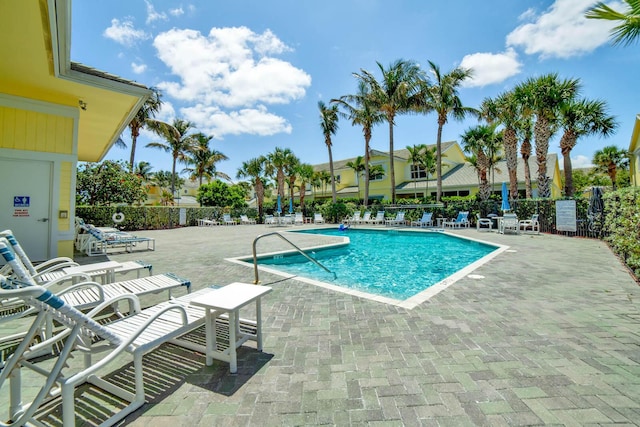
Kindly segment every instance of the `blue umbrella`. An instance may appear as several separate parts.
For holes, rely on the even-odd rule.
[[[289,199],[289,212],[291,215],[294,211],[293,206],[293,200],[291,199]]]
[[[276,210],[278,214],[280,214],[282,210],[281,203],[281,198],[279,194],[277,197],[277,208]]]
[[[510,207],[508,193],[506,182],[502,182],[502,199],[501,210],[503,211],[507,211],[511,209]]]

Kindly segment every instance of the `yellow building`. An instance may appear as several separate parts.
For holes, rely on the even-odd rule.
[[[2,0],[0,4],[0,106],[0,222],[2,229],[11,228],[32,259],[40,260],[56,256],[73,256],[76,167],[78,161],[98,162],[102,159],[150,94],[146,86],[70,61],[71,0]]]
[[[465,160],[465,155],[457,142],[452,141],[442,143],[443,163],[442,167],[443,175],[442,183],[443,197],[475,195],[478,191],[478,180],[475,168]],[[395,150],[394,158],[396,198],[421,198],[428,194],[435,199],[437,182],[436,176],[427,176],[423,170],[415,170],[409,161],[410,155],[408,149]],[[338,198],[364,198],[364,181],[361,175],[357,177],[354,169],[346,165],[355,160],[355,158],[334,161],[334,172],[336,180],[336,192]],[[369,200],[391,200],[391,180],[389,174],[389,153],[371,149],[370,165],[375,166],[380,164],[386,173],[381,177],[370,181]],[[562,190],[562,182],[557,155],[552,152],[547,157],[547,168],[550,181],[552,198],[560,197]],[[505,161],[500,161],[488,179],[494,184],[494,191],[500,193],[502,182],[509,182],[508,172]],[[331,186],[322,184],[320,188],[307,188],[307,194],[311,194],[316,199],[331,199]],[[519,191],[524,195],[525,186],[524,171],[524,161],[519,158],[517,170]],[[536,179],[537,175],[536,156],[529,159],[534,198],[537,197]],[[314,171],[329,171],[329,163],[314,165]]]
[[[640,186],[640,115],[637,114],[629,148],[630,168],[630,178],[632,186]]]

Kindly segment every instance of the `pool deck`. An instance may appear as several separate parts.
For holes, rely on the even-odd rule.
[[[425,302],[409,310],[261,272],[260,280],[274,289],[263,301],[264,352],[245,346],[239,350],[238,374],[230,374],[226,362],[206,367],[203,356],[167,344],[145,358],[150,401],[121,425],[162,427],[197,426],[382,425],[386,426],[567,425],[640,425],[640,286],[602,241],[549,235],[503,235],[464,229],[452,233],[509,246],[507,250]],[[251,243],[258,234],[288,230],[257,225],[239,225],[136,232],[156,239],[156,252],[110,255],[109,259],[120,261],[141,259],[153,264],[154,274],[170,271],[192,280],[192,290],[239,281],[253,283],[253,270],[224,259],[251,254]],[[259,253],[286,249],[277,238],[264,238],[258,244]],[[318,243],[306,235],[297,235],[295,242],[301,246]],[[0,401],[6,402],[7,389],[0,390]],[[79,262],[105,261],[106,257],[96,257]]]

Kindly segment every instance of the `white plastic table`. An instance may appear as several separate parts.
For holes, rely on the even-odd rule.
[[[111,283],[115,282],[115,270],[122,265],[118,262],[114,261],[108,261],[106,262],[96,263],[81,265],[73,267],[67,267],[62,270],[67,274],[84,273],[94,276],[96,274],[90,274],[93,273],[100,272],[103,277],[103,283]]]
[[[241,283],[235,282],[192,299],[189,304],[205,308],[206,312],[205,322],[206,338],[206,347],[205,352],[207,365],[211,365],[215,359],[230,363],[230,373],[237,373],[237,358],[236,349],[249,339],[256,340],[258,350],[262,352],[261,309],[261,297],[272,291],[271,287]],[[241,308],[253,302],[256,304],[256,335],[241,332],[239,312]],[[222,351],[217,349],[215,320],[224,313],[228,313],[229,329],[229,345],[227,349]]]

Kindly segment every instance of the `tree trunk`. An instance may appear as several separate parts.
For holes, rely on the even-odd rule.
[[[368,205],[369,193],[369,162],[370,160],[369,145],[371,137],[370,133],[365,135],[365,157],[364,155],[365,163],[365,187],[364,192],[363,203],[366,210]]]
[[[391,203],[395,205],[396,197],[395,178],[394,155],[394,147],[393,124],[394,122],[393,117],[390,117],[388,121],[389,121],[389,147],[390,151],[389,155],[390,161],[390,169],[389,169],[391,185]]]
[[[560,141],[560,146],[563,157],[563,162],[565,181],[564,189],[564,193],[566,197],[572,197],[574,194],[574,190],[572,174],[572,165],[570,155],[572,149],[575,145],[576,138],[573,132],[567,131],[563,135]]]
[[[526,199],[532,199],[531,177],[530,170],[529,161],[531,150],[531,144],[529,138],[525,138],[521,145],[521,154],[523,159],[524,167],[525,189],[525,195]]]
[[[333,163],[331,145],[327,144],[329,159],[330,173],[331,177],[332,197],[332,202],[335,204],[337,200],[335,180]]]
[[[539,197],[544,198],[548,198],[551,196],[549,180],[547,173],[547,159],[549,140],[551,136],[550,123],[542,114],[536,121],[534,128],[535,146],[538,169],[538,176],[537,181]]]
[[[504,146],[506,158],[506,162],[508,171],[510,187],[509,186],[510,199],[515,201],[518,197],[517,166],[517,138],[515,130],[510,127],[505,129],[504,134]]]
[[[441,146],[442,130],[444,123],[439,117],[438,126],[436,146],[436,165],[437,183],[436,202],[440,203],[442,195],[442,148]]]

